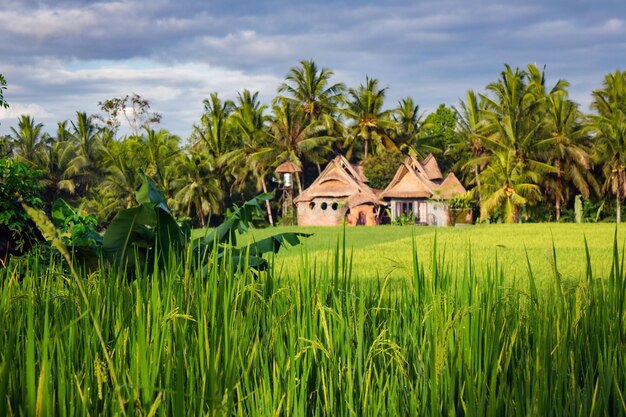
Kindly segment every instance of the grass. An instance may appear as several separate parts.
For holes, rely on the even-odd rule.
[[[527,268],[526,259],[528,255],[540,280],[552,276],[552,245],[556,246],[561,276],[566,280],[578,280],[584,276],[586,259],[584,241],[587,240],[593,269],[598,276],[608,276],[611,260],[611,252],[616,224],[605,223],[591,224],[541,224],[504,225],[485,225],[453,228],[380,226],[374,227],[345,227],[346,247],[353,257],[353,277],[363,279],[391,276],[396,281],[406,279],[412,275],[413,236],[414,236],[418,254],[426,269],[430,271],[433,245],[436,238],[440,254],[445,252],[445,256],[449,263],[461,268],[466,264],[471,250],[472,263],[476,267],[491,265],[496,258],[504,270],[505,276],[509,278],[525,276]],[[252,230],[242,241],[262,238],[274,233],[286,231],[301,231],[314,234],[300,247],[288,248],[280,252],[276,259],[277,268],[284,268],[285,275],[296,276],[301,267],[301,259],[304,253],[313,262],[323,264],[336,249],[337,240],[343,233],[343,227],[276,227],[278,228]],[[620,229],[617,240],[623,243],[626,239],[626,232]],[[196,229],[193,236],[201,236],[204,231]]]
[[[602,251],[604,230],[578,229],[588,236],[588,251],[581,239],[582,257],[565,262],[562,248],[537,245],[535,250],[557,257],[556,268],[544,273],[541,259],[523,256],[523,228],[491,227],[491,233],[516,229],[518,239],[503,241],[515,248],[525,269],[486,259],[475,265],[476,253],[492,251],[496,236],[484,247],[473,245],[474,239],[489,228],[437,229],[437,242],[432,244],[433,229],[416,229],[416,249],[409,248],[405,279],[396,280],[392,291],[390,279],[359,279],[368,270],[359,265],[358,252],[376,253],[363,239],[375,229],[346,229],[346,242],[337,241],[337,229],[326,229],[327,239],[309,241],[310,258],[293,248],[279,262],[299,257],[298,275],[279,275],[280,267],[256,275],[247,269],[237,273],[223,267],[224,259],[210,258],[208,276],[184,259],[149,276],[140,272],[134,281],[104,266],[93,273],[79,275],[85,295],[57,260],[46,266],[33,257],[0,273],[0,415],[51,416],[139,415],[146,416],[367,416],[394,415],[517,416],[626,415],[626,279],[623,268],[624,254],[608,227],[608,251]],[[410,230],[390,229],[376,248],[411,238]],[[564,281],[560,268],[572,261],[581,261],[580,279]],[[442,256],[445,243],[448,256],[454,242],[460,254],[456,264]],[[472,256],[460,238],[472,235]],[[607,275],[596,275],[593,264],[601,264]],[[430,253],[430,258],[414,256],[417,251]],[[529,229],[528,236],[535,236],[540,229]],[[348,248],[354,247],[352,263]]]

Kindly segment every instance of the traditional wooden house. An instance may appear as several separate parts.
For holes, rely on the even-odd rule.
[[[458,197],[467,192],[454,173],[449,173],[444,179],[435,157],[431,153],[421,162],[409,155],[398,169],[392,181],[379,196],[389,204],[391,220],[403,215],[412,216],[417,224],[442,226],[450,224],[450,215],[448,203],[451,198]]]
[[[377,224],[382,204],[375,191],[367,185],[367,181],[360,166],[353,165],[344,157],[340,155],[328,163],[325,169],[311,185],[294,199],[297,210],[298,225],[314,225],[329,226],[342,224],[344,217],[348,225],[373,225]]]

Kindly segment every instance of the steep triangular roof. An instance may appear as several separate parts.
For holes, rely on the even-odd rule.
[[[431,152],[421,163],[424,169],[429,180],[434,181],[443,179],[443,176],[441,172],[438,164],[435,158]]]
[[[414,156],[408,156],[398,169],[393,179],[387,187],[380,195],[381,198],[441,198],[448,199],[457,194],[461,194],[465,193],[465,189],[453,173],[450,173],[443,182],[441,182],[442,176],[436,160],[432,154],[431,154],[420,163]]]
[[[440,197],[446,199],[454,198],[462,195],[467,192],[462,184],[453,172],[450,172],[439,186],[440,193],[441,191]]]
[[[307,202],[319,197],[342,198],[346,198],[350,207],[366,203],[380,204],[380,200],[371,188],[363,181],[363,177],[349,162],[344,156],[340,155],[329,162],[324,170],[309,187],[294,199],[294,203]]]

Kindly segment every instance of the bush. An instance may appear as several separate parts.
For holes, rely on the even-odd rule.
[[[398,168],[405,158],[403,154],[398,151],[389,151],[385,150],[378,154],[371,155],[363,162],[363,167],[365,175],[369,181],[369,186],[378,189],[383,189],[387,187],[392,180]]]
[[[40,239],[40,235],[19,202],[24,201],[28,206],[39,208],[44,205],[40,196],[41,188],[37,183],[39,175],[37,171],[32,170],[24,163],[8,158],[0,158],[0,256],[3,260],[9,255],[21,255],[30,249]]]

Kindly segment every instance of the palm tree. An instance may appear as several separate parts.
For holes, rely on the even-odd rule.
[[[302,168],[304,160],[309,161],[318,165],[323,162],[330,151],[333,138],[326,135],[325,125],[314,122],[308,122],[302,108],[294,106],[287,101],[282,100],[273,106],[273,115],[270,119],[268,132],[269,138],[267,146],[256,152],[252,158],[260,163],[280,163],[290,161]],[[300,179],[297,175],[296,182],[300,192],[302,189]]]
[[[180,138],[164,129],[157,131],[149,127],[145,127],[145,135],[142,140],[145,145],[146,165],[144,168],[147,175],[151,177],[156,184],[164,191],[165,195],[169,198],[173,197],[172,178],[173,171],[169,169],[170,165],[175,161],[177,156],[181,151],[179,147]]]
[[[278,89],[278,93],[287,93],[279,98],[290,101],[293,104],[302,106],[305,117],[310,121],[317,120],[325,116],[333,116],[336,112],[338,104],[342,99],[345,86],[342,82],[330,85],[329,81],[331,76],[334,74],[332,70],[325,68],[318,70],[317,66],[313,60],[302,60],[299,67],[292,67],[286,77],[286,82],[282,83]]]
[[[67,129],[67,121],[57,123],[57,134],[53,143],[47,148],[41,157],[42,166],[45,167],[43,174],[42,184],[45,188],[46,199],[50,202],[60,197],[65,193],[70,195],[74,195],[82,166],[76,165],[76,148],[70,139],[70,135]]]
[[[190,153],[183,154],[179,160],[179,171],[181,175],[176,181],[179,191],[175,194],[175,199],[184,210],[187,216],[191,217],[194,212],[198,219],[200,226],[205,227],[207,217],[211,212],[215,212],[219,206],[223,197],[219,182],[214,173],[214,168],[210,156],[204,153],[191,150]]]
[[[486,121],[483,116],[485,108],[485,99],[479,99],[473,90],[469,90],[467,94],[465,102],[460,101],[460,110],[455,109],[458,115],[457,122],[457,135],[458,141],[449,148],[448,153],[452,154],[457,160],[456,168],[463,171],[470,172],[477,187],[479,205],[481,202],[481,193],[480,195],[481,184],[479,175],[480,171],[484,168],[489,158],[489,154],[484,144],[484,134],[486,126]]]
[[[422,118],[419,112],[419,106],[415,104],[411,97],[407,97],[400,100],[397,107],[392,115],[394,122],[393,131],[387,135],[393,138],[394,143],[400,150],[422,158],[426,157],[429,153],[438,151],[437,149],[429,144],[430,137],[420,135]]]
[[[544,118],[544,125],[549,134],[547,138],[538,142],[538,147],[543,148],[547,164],[555,167],[559,171],[548,174],[547,179],[544,183],[546,194],[552,194],[555,200],[556,220],[560,220],[562,201],[568,199],[567,191],[569,182],[578,190],[583,197],[588,198],[591,188],[598,190],[598,185],[590,171],[590,162],[589,155],[582,142],[584,138],[581,122],[581,113],[577,110],[577,105],[560,94],[551,94],[547,99],[547,111]]]
[[[254,157],[263,149],[269,146],[267,134],[265,130],[269,117],[264,113],[268,106],[260,103],[257,91],[253,94],[248,90],[244,90],[242,94],[238,94],[237,103],[231,117],[236,133],[240,138],[241,146],[235,149],[225,156],[232,168],[235,181],[233,185],[242,189],[251,176],[255,181],[257,190],[261,189],[264,193],[268,192],[266,177],[276,165],[276,161],[272,161]],[[270,203],[266,199],[266,208],[269,222],[273,227],[273,220]]]
[[[218,94],[214,92],[210,94],[210,98],[203,101],[205,111],[201,119],[200,126],[194,126],[194,131],[192,134],[192,140],[197,151],[201,149],[207,152],[214,165],[214,171],[213,175],[217,176],[223,196],[229,195],[230,183],[231,179],[228,174],[228,161],[223,157],[238,146],[237,137],[232,134],[232,128],[230,118],[231,113],[234,109],[234,103],[228,99],[223,102],[219,99]],[[218,214],[222,212],[225,208],[225,201],[221,204],[215,207]]]
[[[618,70],[605,76],[603,87],[593,92],[592,108],[598,113],[591,116],[588,125],[588,130],[592,133],[595,144],[595,150],[603,166],[605,181],[603,190],[610,190],[616,197],[616,222],[621,223],[621,200],[626,194],[626,72]]]
[[[365,85],[361,84],[357,89],[348,89],[349,98],[344,113],[348,119],[352,120],[352,124],[349,130],[349,134],[346,143],[348,149],[347,156],[350,157],[356,144],[353,140],[360,139],[364,142],[364,154],[363,159],[367,159],[370,142],[375,150],[382,146],[389,149],[397,149],[397,147],[387,133],[391,129],[395,126],[395,122],[391,117],[393,110],[383,110],[385,94],[387,88],[380,88],[378,79],[366,77]]]
[[[97,184],[102,175],[101,160],[102,148],[99,141],[98,131],[97,127],[93,122],[93,118],[84,112],[76,112],[76,122],[71,122],[72,128],[71,136],[77,148],[75,159],[71,164],[81,167],[81,179],[79,183],[82,193],[88,192],[93,185]]]
[[[488,165],[479,175],[481,182],[480,190],[474,188],[482,194],[481,209],[481,221],[487,220],[494,212],[500,212],[503,216],[506,223],[514,223],[518,219],[521,208],[537,201],[542,197],[538,184],[538,175],[533,170],[528,170],[524,163],[517,158],[513,149],[495,152]]]
[[[49,140],[49,136],[43,132],[43,124],[34,122],[36,121],[28,115],[21,115],[18,120],[18,126],[17,130],[12,127],[11,146],[16,157],[26,163],[32,166],[36,166],[40,163],[41,155]]]

